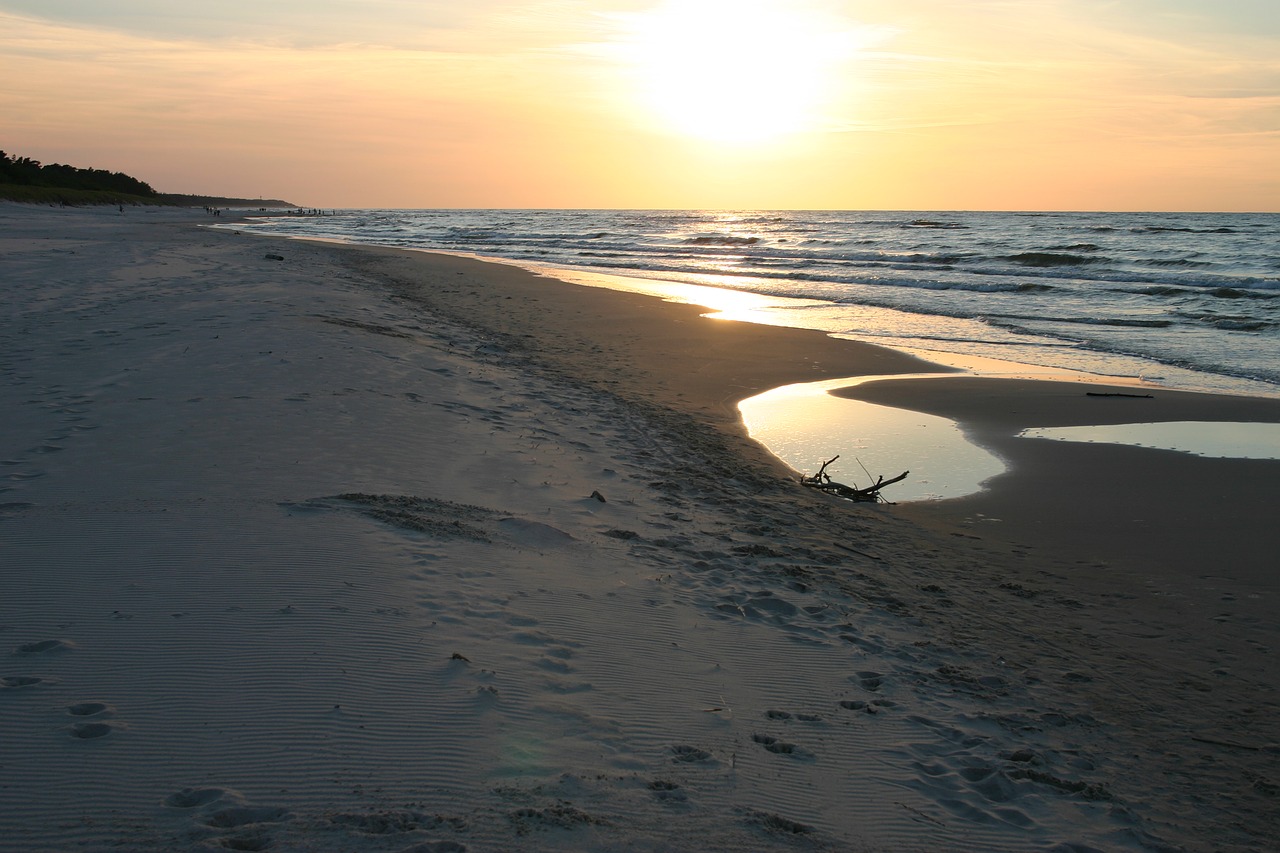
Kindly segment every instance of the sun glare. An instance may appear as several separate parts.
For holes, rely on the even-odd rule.
[[[782,0],[668,0],[664,4],[633,19],[632,31],[626,45],[640,99],[665,128],[678,134],[721,143],[754,144],[810,129],[818,123],[820,109],[833,94],[832,77],[837,63],[852,53],[851,39],[823,16]]]

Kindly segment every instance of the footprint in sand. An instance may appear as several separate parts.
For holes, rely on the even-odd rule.
[[[292,816],[286,809],[276,807],[248,806],[238,806],[217,811],[210,815],[208,822],[210,826],[231,828],[259,823],[284,821]]]
[[[430,842],[425,842],[397,851],[397,853],[465,853],[469,849],[463,844],[452,841],[434,841]]]
[[[538,667],[562,674],[568,674],[574,672],[576,668],[568,661],[575,655],[572,650],[563,646],[555,646],[545,650],[545,655],[535,663]]]
[[[164,801],[164,805],[175,808],[188,809],[201,807],[212,803],[229,796],[234,796],[230,791],[219,788],[184,788],[166,797]]]
[[[543,657],[537,661],[535,665],[545,670],[566,675],[575,672],[575,668],[565,660],[549,657]]]
[[[672,761],[675,763],[699,763],[711,761],[713,757],[711,753],[696,747],[685,745],[676,745],[670,748],[673,754]]]
[[[770,709],[765,712],[764,716],[770,720],[794,720],[798,722],[811,723],[823,722],[825,718],[822,714],[807,712],[793,712],[777,709]]]
[[[787,755],[801,759],[814,758],[813,754],[799,745],[781,740],[770,735],[757,733],[752,736],[753,741],[763,746],[766,750],[776,754]]]
[[[55,639],[30,643],[20,646],[15,650],[15,654],[22,655],[29,655],[45,653],[57,650],[64,650],[74,648],[75,644],[68,640]]]
[[[753,593],[749,601],[749,605],[762,612],[781,618],[789,618],[797,615],[798,609],[794,604],[782,598],[778,597],[770,591],[764,590]]]
[[[247,853],[257,853],[270,850],[274,847],[274,843],[270,836],[264,834],[255,833],[246,835],[234,836],[221,839],[221,846],[226,849],[236,851],[247,851]]]
[[[878,692],[883,684],[883,676],[881,673],[872,671],[861,671],[856,673],[853,679],[865,690],[873,692]]]
[[[802,835],[814,832],[814,827],[795,821],[773,813],[753,810],[750,814],[750,822],[771,833],[786,835]]]
[[[104,737],[121,727],[117,724],[96,721],[94,722],[76,723],[67,728],[69,732],[75,739],[90,740]]]
[[[795,605],[767,590],[760,590],[747,594],[744,599],[742,594],[723,596],[720,603],[714,605],[716,610],[720,612],[752,619],[758,619],[790,627],[794,618],[801,612]]]
[[[896,703],[887,699],[880,698],[869,701],[857,700],[843,700],[839,702],[839,706],[847,710],[862,711],[868,714],[876,714],[880,713],[885,709],[896,707]]]
[[[208,826],[221,829],[233,829],[265,823],[275,823],[292,819],[292,814],[285,809],[276,807],[254,806],[241,805],[220,809],[210,814],[204,823]]]
[[[653,794],[656,799],[666,802],[683,802],[688,799],[687,795],[678,784],[663,780],[654,780],[649,782],[647,787]]]

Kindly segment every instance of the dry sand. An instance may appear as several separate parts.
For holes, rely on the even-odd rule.
[[[462,259],[196,231],[197,213],[55,209],[0,206],[0,286],[5,294],[0,435],[0,845],[3,849],[360,851],[533,850],[1266,850],[1280,845],[1275,596],[1273,526],[1248,506],[1274,504],[1274,463],[1187,467],[1177,454],[1114,447],[1086,460],[1071,445],[1008,439],[1027,409],[1035,426],[1059,404],[1049,386],[875,383],[858,394],[958,416],[1018,466],[986,496],[932,505],[855,507],[804,490],[740,429],[733,405],[747,394],[792,381],[923,369],[907,356],[814,333],[701,319],[698,308],[540,279],[517,269]],[[1221,475],[1224,495],[1194,489],[1181,516],[1144,513],[1146,547],[1127,546],[1120,512],[1181,505],[1170,484],[1200,486]],[[1212,542],[1228,524],[1232,539],[1193,554],[1165,537]],[[1277,420],[1274,402],[1243,401],[1247,414]]]

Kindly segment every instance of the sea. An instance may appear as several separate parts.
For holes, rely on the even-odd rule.
[[[1226,213],[867,211],[530,210],[432,210],[366,209],[261,217],[235,228],[253,232],[454,253],[515,263],[547,274],[672,296],[671,285],[696,286],[690,293],[751,294],[749,320],[806,328],[913,352],[939,362],[993,359],[1014,364],[1079,371],[1104,377],[1137,378],[1174,388],[1280,398],[1280,213]],[[715,298],[692,297],[698,304],[719,304]]]

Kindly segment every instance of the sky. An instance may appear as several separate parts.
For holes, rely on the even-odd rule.
[[[1280,0],[477,0],[224,0],[189,4],[166,0],[0,0],[0,148],[15,156],[129,173],[162,191],[280,199],[316,207],[1280,211]]]

